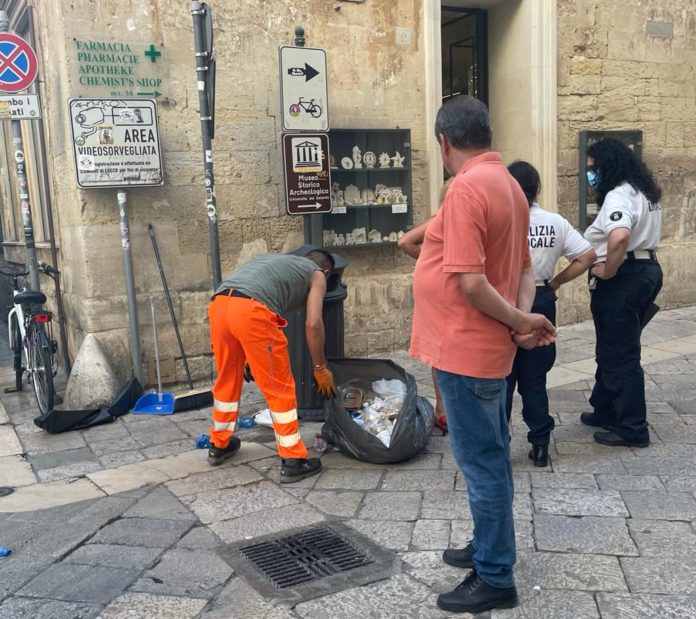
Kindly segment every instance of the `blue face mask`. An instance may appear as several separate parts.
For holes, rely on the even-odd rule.
[[[598,173],[593,170],[588,170],[586,173],[587,179],[589,186],[593,188],[597,188],[600,182],[600,177],[599,173]]]

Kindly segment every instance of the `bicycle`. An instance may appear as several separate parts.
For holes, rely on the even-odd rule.
[[[314,99],[307,101],[300,97],[298,103],[292,104],[289,109],[291,116],[296,117],[300,114],[302,110],[308,113],[315,118],[319,118],[322,113],[322,108],[318,105],[314,103]]]
[[[9,343],[14,357],[15,387],[5,389],[6,393],[22,391],[23,385],[23,375],[25,371],[32,385],[40,413],[45,414],[53,409],[55,395],[53,378],[55,374],[53,366],[53,356],[57,350],[57,343],[52,336],[52,313],[43,308],[47,298],[43,293],[27,288],[24,280],[29,272],[7,272],[0,269],[1,274],[11,279],[13,292],[13,304],[8,314]],[[53,279],[59,272],[44,262],[39,262],[39,270]]]

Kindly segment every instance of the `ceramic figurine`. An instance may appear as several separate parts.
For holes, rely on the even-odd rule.
[[[383,242],[387,242],[389,241],[389,237],[386,235],[384,236],[383,236],[382,240]]]
[[[341,165],[344,169],[348,170],[353,169],[353,160],[349,157],[346,156],[341,159]]]
[[[368,237],[369,241],[374,243],[378,243],[382,241],[382,236],[379,230],[373,229],[369,233]]]
[[[400,230],[397,234],[397,240],[401,239],[405,234],[406,233],[402,230]]]
[[[343,234],[335,234],[334,236],[334,240],[333,245],[336,246],[342,246],[346,244],[346,242],[345,238]]]
[[[366,229],[363,227],[359,228],[354,228],[352,235],[355,243],[358,244],[367,243],[367,236]]]
[[[340,189],[339,183],[335,182],[332,185],[332,208],[338,208],[343,207],[345,203],[344,200],[344,191]]]
[[[389,241],[396,241],[398,240],[397,233],[395,232],[391,232],[389,235]]]
[[[374,168],[377,159],[375,153],[371,151],[367,151],[363,156],[363,161],[365,164],[366,168]]]
[[[401,154],[397,150],[395,154],[392,158],[391,156],[391,161],[393,161],[393,167],[396,168],[402,168],[404,167],[404,163],[405,157],[401,156]]]
[[[344,195],[344,203],[347,205],[356,205],[361,203],[361,193],[359,189],[356,185],[350,184],[345,188]]]
[[[345,245],[354,245],[355,241],[354,237],[352,233],[346,233],[345,238]]]
[[[379,167],[382,168],[388,168],[390,167],[391,159],[388,153],[384,152],[379,155]]]
[[[359,147],[357,145],[352,148],[352,157],[354,165],[354,168],[358,169],[363,167],[362,164],[362,153]]]
[[[375,195],[372,189],[368,188],[367,188],[362,191],[361,198],[363,204],[370,204],[374,201],[375,197]]]
[[[323,230],[323,245],[326,246],[330,246],[334,244],[334,231],[332,230]]]

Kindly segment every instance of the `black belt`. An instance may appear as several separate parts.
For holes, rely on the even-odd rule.
[[[657,261],[657,256],[655,250],[637,250],[627,252],[626,256],[626,260],[631,261]],[[636,252],[639,254],[643,254],[643,256],[637,257]],[[647,253],[649,257],[642,257]]]
[[[247,299],[253,299],[250,296],[240,291],[232,289],[227,289],[223,291],[214,295],[212,298],[213,299],[218,296],[222,296],[235,297]]]

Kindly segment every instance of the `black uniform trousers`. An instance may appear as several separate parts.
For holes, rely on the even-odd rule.
[[[550,441],[550,434],[556,423],[550,414],[546,386],[546,377],[555,362],[556,354],[555,344],[529,349],[518,348],[511,373],[507,378],[506,411],[509,423],[511,416],[513,396],[516,384],[523,403],[522,413],[523,418],[529,429],[528,442],[535,446],[547,446]],[[538,286],[531,311],[545,315],[555,326],[556,311],[554,290],[547,286]]]
[[[591,292],[591,309],[596,332],[596,381],[590,400],[595,413],[617,434],[627,441],[642,443],[650,439],[646,419],[644,376],[640,362],[641,348],[640,339],[643,328],[647,323],[654,301],[662,286],[663,274],[660,266],[656,260],[626,260],[613,278],[606,280],[597,279],[596,289]]]

